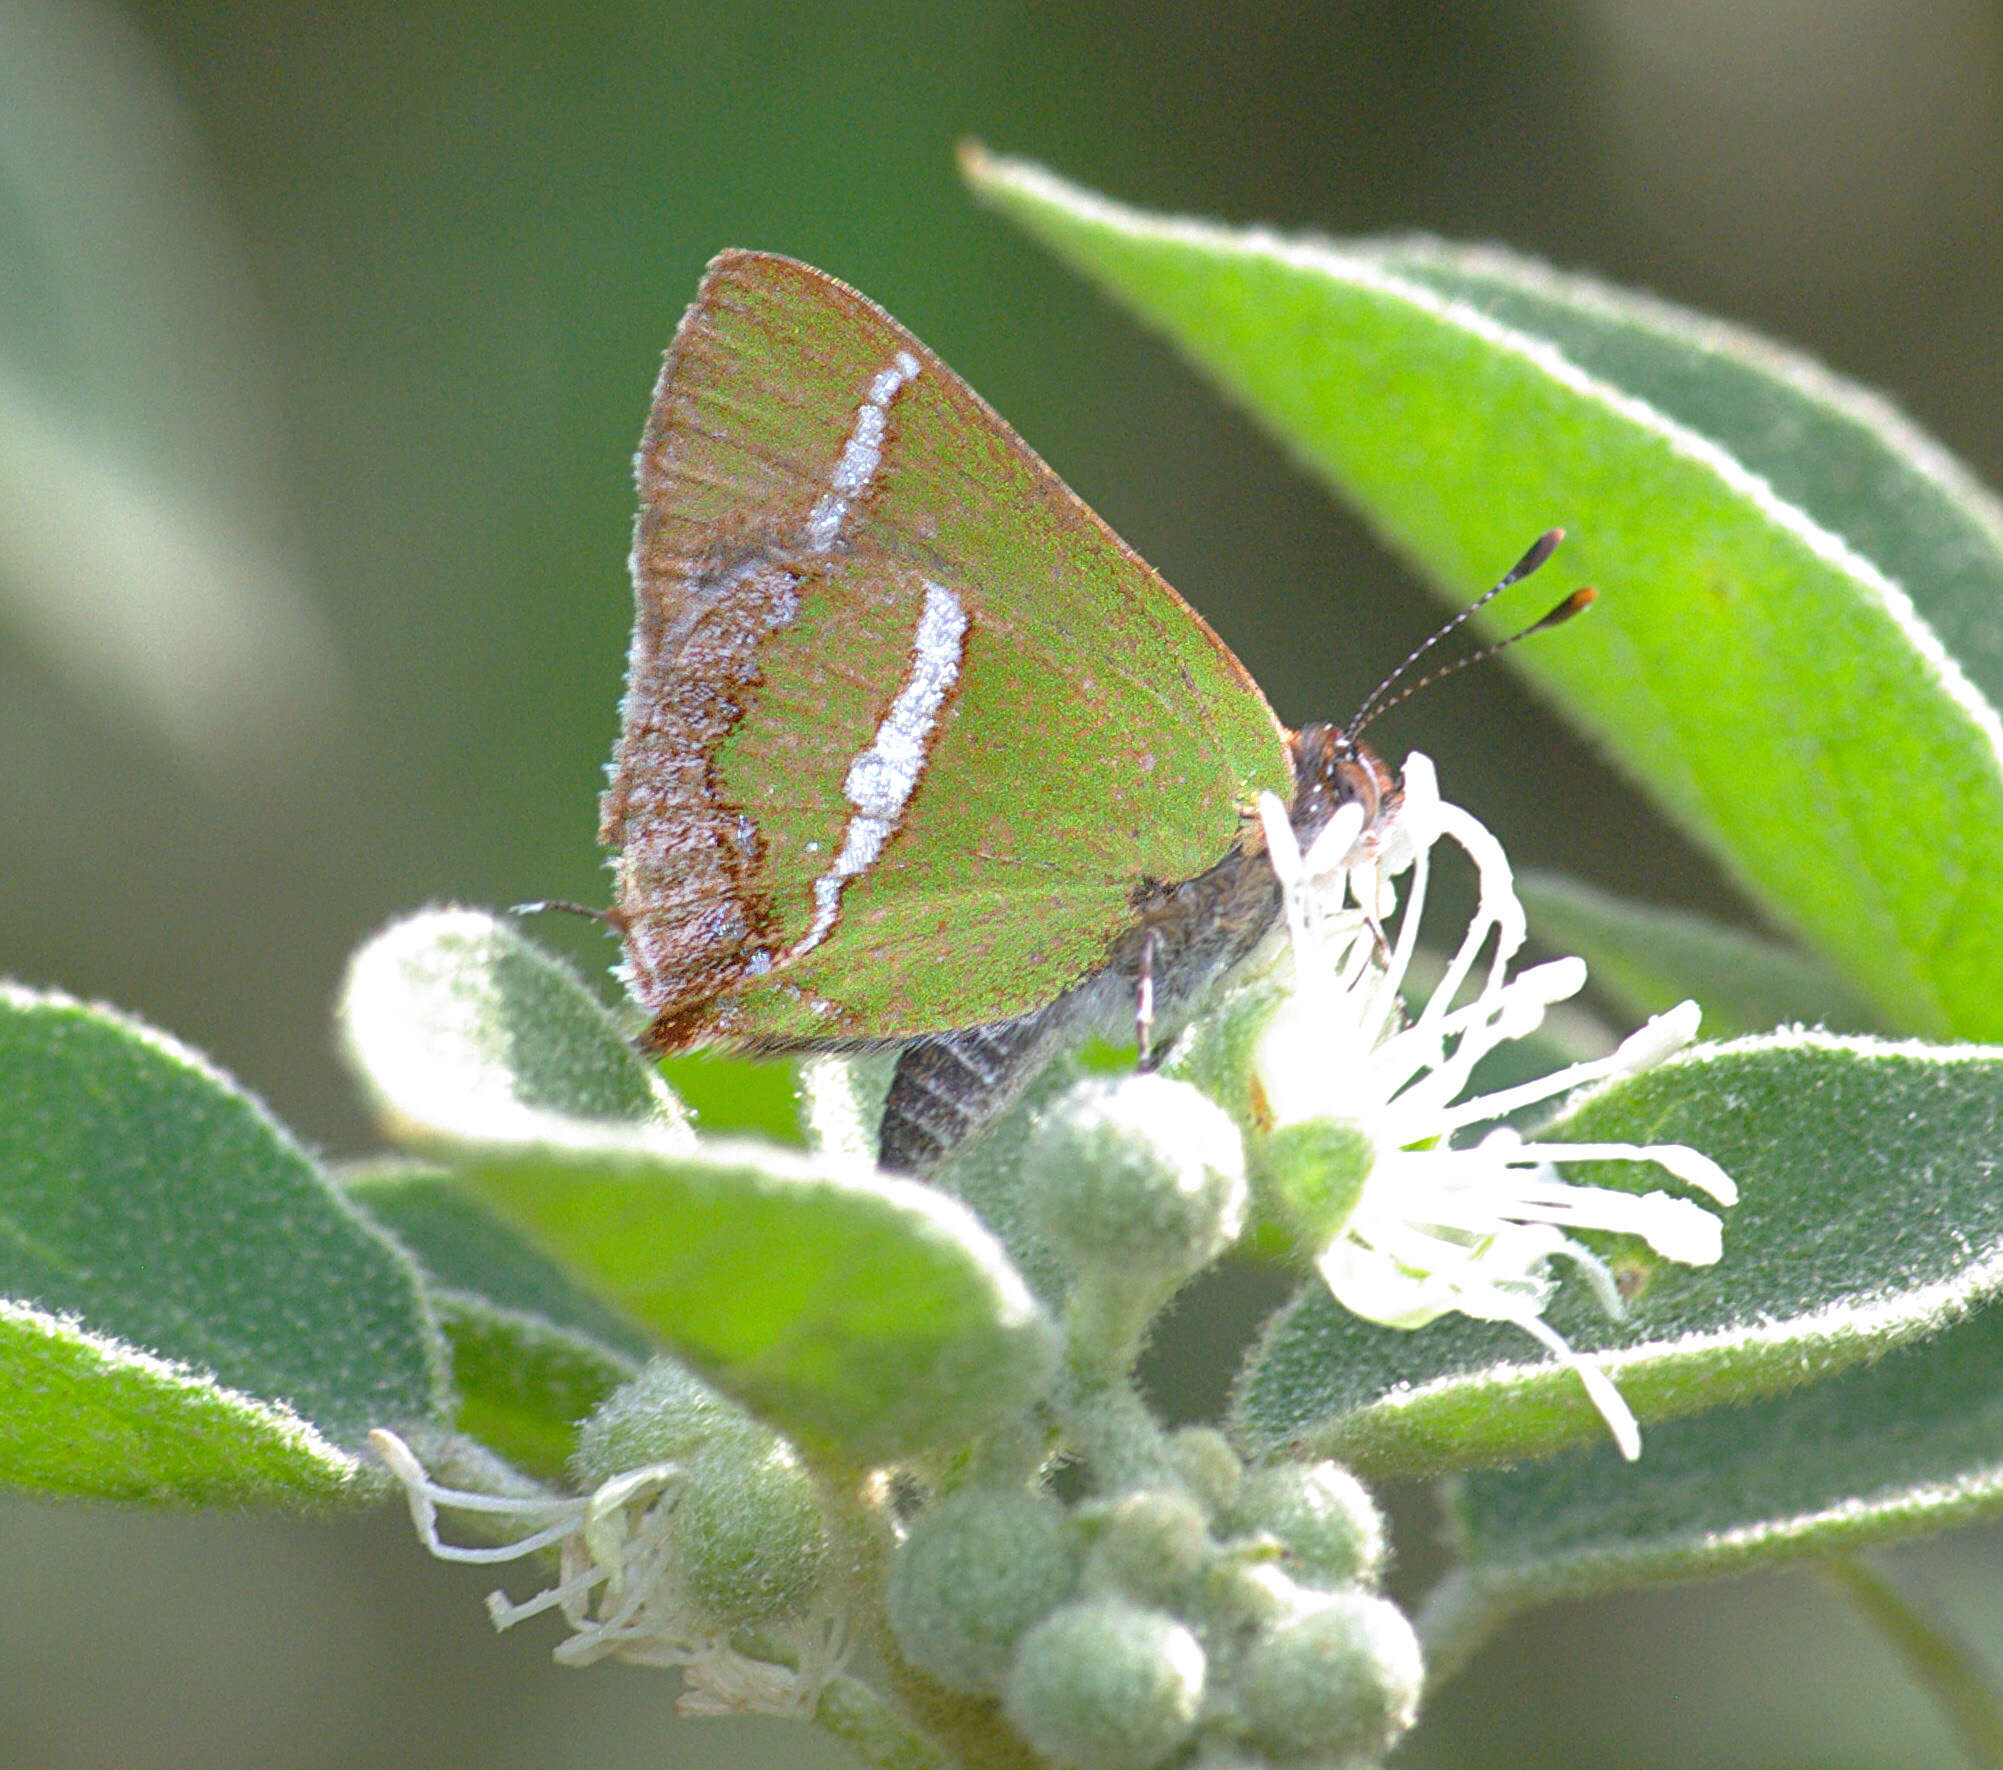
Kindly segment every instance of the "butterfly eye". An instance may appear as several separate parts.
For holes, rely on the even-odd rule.
[[[1376,821],[1384,795],[1385,782],[1381,763],[1377,764],[1375,757],[1365,754],[1339,761],[1335,770],[1335,801],[1338,806],[1358,801],[1364,806],[1366,827]]]

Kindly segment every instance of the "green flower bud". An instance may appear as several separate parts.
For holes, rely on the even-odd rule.
[[[1172,1464],[1192,1492],[1213,1516],[1227,1513],[1238,1493],[1244,1467],[1226,1435],[1214,1428],[1203,1426],[1185,1426],[1170,1434],[1167,1449]]]
[[[1331,1760],[1379,1756],[1414,1723],[1423,1675],[1419,1644],[1404,1614],[1386,1600],[1354,1589],[1325,1596],[1315,1607],[1279,1625],[1253,1644],[1241,1668],[1238,1689],[1246,1731],[1255,1744],[1275,1758]]]
[[[1315,1118],[1276,1127],[1260,1146],[1257,1164],[1262,1203],[1292,1234],[1298,1245],[1311,1251],[1325,1247],[1347,1223],[1375,1161],[1375,1147],[1360,1127],[1327,1118]]]
[[[1193,1088],[1154,1074],[1081,1082],[1047,1110],[1025,1154],[1022,1175],[1043,1236],[1077,1271],[1153,1281],[1171,1289],[1222,1252],[1242,1228],[1246,1197],[1242,1141],[1227,1115]]]
[[[721,1436],[738,1436],[754,1442],[777,1442],[775,1435],[671,1358],[653,1359],[635,1378],[615,1391],[581,1424],[570,1468],[580,1487],[589,1490],[618,1475],[649,1465],[682,1461]]]
[[[1209,1563],[1190,1609],[1210,1638],[1238,1643],[1270,1630],[1316,1606],[1321,1595],[1293,1580],[1272,1558],[1248,1556],[1226,1548]]]
[[[1265,973],[1241,977],[1206,1008],[1177,1041],[1160,1072],[1193,1085],[1226,1110],[1249,1142],[1256,1143],[1270,1129],[1272,1116],[1256,1066],[1259,1043],[1278,1009],[1289,999],[1291,989],[1268,969]]]
[[[1003,1707],[1012,1725],[1035,1751],[1070,1770],[1153,1770],[1181,1749],[1191,1737],[1203,1698],[1207,1661],[1195,1636],[1172,1616],[1107,1597],[1069,1603],[1024,1635],[1008,1674]]]
[[[753,1627],[801,1611],[819,1587],[830,1554],[826,1526],[809,1476],[790,1446],[772,1436],[762,1444],[744,1435],[725,1435],[688,1457],[673,1517],[676,1575],[691,1602],[726,1628]]]
[[[903,1654],[915,1665],[952,1689],[989,1694],[1000,1692],[1014,1646],[1023,1633],[1070,1597],[1076,1585],[1076,1568],[1061,1509],[1051,1500],[1022,1490],[965,1488],[933,1504],[918,1515],[892,1566],[887,1593],[888,1619]]]
[[[1204,1566],[1213,1550],[1205,1516],[1195,1499],[1178,1491],[1141,1490],[1123,1495],[1086,1514],[1097,1530],[1085,1564],[1085,1584],[1091,1590],[1122,1594],[1137,1601],[1174,1607]]]
[[[1234,1529],[1269,1532],[1289,1552],[1295,1577],[1313,1586],[1373,1585],[1381,1570],[1385,1549],[1383,1519],[1364,1485],[1340,1464],[1283,1462],[1247,1474],[1229,1518]]]

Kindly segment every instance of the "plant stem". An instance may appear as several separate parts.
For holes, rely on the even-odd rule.
[[[1106,1377],[1122,1376],[1133,1368],[1148,1327],[1164,1301],[1159,1284],[1128,1286],[1096,1273],[1080,1280],[1068,1300],[1065,1330],[1068,1363],[1076,1370]]]
[[[1089,1466],[1093,1488],[1108,1495],[1148,1486],[1181,1486],[1181,1481],[1168,1454],[1165,1437],[1158,1423],[1125,1376],[1073,1369],[1063,1372],[1051,1402],[1071,1444]]]
[[[1423,1652],[1428,1696],[1458,1674],[1504,1622],[1514,1614],[1514,1607],[1482,1592],[1468,1568],[1455,1568],[1442,1577],[1422,1598],[1413,1619]]]
[[[1909,1597],[1857,1556],[1835,1556],[1824,1561],[1827,1573],[1902,1657],[1911,1675],[1926,1690],[1958,1739],[1970,1762],[1981,1770],[2003,1770],[2003,1701],[1988,1671],[1967,1644],[1949,1628],[1924,1616]]]
[[[1135,1390],[1130,1374],[1149,1325],[1162,1304],[1158,1286],[1127,1287],[1096,1274],[1078,1283],[1067,1303],[1063,1364],[1050,1403],[1071,1444],[1091,1468],[1094,1487],[1107,1495],[1146,1485],[1181,1485],[1168,1455],[1164,1431]]]
[[[820,1695],[813,1719],[852,1749],[872,1770],[951,1770],[952,1757],[912,1726],[891,1702],[857,1679],[845,1674],[832,1679]]]
[[[880,1601],[895,1540],[887,1505],[887,1494],[876,1474],[825,1468],[816,1471],[834,1553],[834,1572],[850,1608],[850,1616],[879,1651],[891,1645]]]
[[[938,1741],[949,1762],[964,1770],[1039,1770],[1042,1764],[1006,1722],[995,1699],[948,1690],[898,1656],[886,1660],[886,1670],[894,1697],[930,1737]]]

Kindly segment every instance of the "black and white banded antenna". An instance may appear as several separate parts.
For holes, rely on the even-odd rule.
[[[1573,591],[1540,618],[1516,632],[1413,680],[1407,680],[1417,664],[1493,599],[1540,568],[1552,555],[1564,537],[1563,529],[1554,528],[1539,536],[1518,562],[1495,585],[1439,627],[1410,652],[1367,696],[1343,731],[1353,743],[1364,728],[1383,713],[1425,689],[1473,665],[1484,662],[1522,640],[1572,619],[1595,601],[1598,591],[1586,586]]]

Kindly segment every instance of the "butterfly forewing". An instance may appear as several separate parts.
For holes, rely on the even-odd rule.
[[[1009,1018],[1045,1002],[1102,962],[1145,883],[1192,878],[1226,854],[1255,793],[1290,788],[1284,736],[1255,685],[1210,629],[1057,479],[975,394],[875,305],[820,272],[781,258],[732,252],[714,262],[669,354],[638,462],[642,501],[634,554],[638,611],[621,740],[601,836],[620,849],[618,896],[635,983],[663,1046],[710,1038],[758,1045],[893,1039]]]

